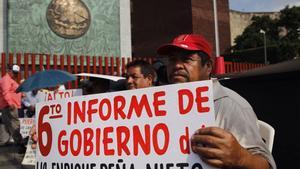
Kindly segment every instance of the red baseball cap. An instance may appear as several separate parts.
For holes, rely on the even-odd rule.
[[[182,49],[192,51],[202,51],[209,55],[211,58],[212,52],[211,46],[210,44],[205,38],[200,35],[192,34],[183,34],[178,36],[171,42],[173,43],[166,44],[158,48],[157,53],[161,55],[167,55],[171,53],[173,51],[177,49]]]

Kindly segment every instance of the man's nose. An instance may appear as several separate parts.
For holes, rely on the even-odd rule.
[[[184,64],[185,63],[181,60],[183,59],[180,59],[178,56],[177,58],[173,60],[171,64],[173,64],[175,68],[182,68]]]
[[[127,83],[132,83],[133,79],[132,77],[129,77],[126,79]]]

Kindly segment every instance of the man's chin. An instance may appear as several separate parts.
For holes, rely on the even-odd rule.
[[[128,86],[127,89],[130,90],[137,89],[133,86]]]
[[[187,78],[186,78],[182,76],[175,76],[171,78],[170,77],[170,82],[174,84],[175,83],[183,83],[188,82]]]

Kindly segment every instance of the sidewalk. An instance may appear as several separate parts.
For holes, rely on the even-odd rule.
[[[18,148],[14,145],[9,145],[5,146],[0,146],[0,169],[28,169],[28,167],[25,167],[21,165],[22,159],[23,161],[24,154],[18,154],[17,149]]]
[[[17,147],[14,145],[9,145],[5,146],[0,146],[0,169],[22,169],[21,164],[24,154],[18,154],[17,151]]]

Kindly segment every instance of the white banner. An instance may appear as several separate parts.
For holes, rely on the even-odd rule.
[[[38,92],[38,95],[37,95],[39,102],[44,102],[49,101],[58,100],[66,98],[68,98],[76,96],[81,96],[82,94],[82,89],[68,89],[70,90],[53,91],[46,91]]]
[[[34,118],[19,118],[20,124],[20,132],[23,138],[27,138],[25,137],[29,136],[30,128],[31,130],[33,123],[34,125]]]
[[[38,114],[37,121],[38,132],[37,169],[47,168],[50,169],[69,169],[73,168],[84,169],[157,169],[173,168],[208,169],[212,168],[201,161],[198,155],[194,154],[191,150],[190,138],[197,129],[208,126],[213,126],[215,117],[213,102],[212,81],[203,81],[190,83],[171,85],[142,89],[92,95],[42,103],[38,103],[37,110]]]
[[[30,136],[26,147],[26,151],[24,157],[22,161],[22,165],[30,165],[34,166],[36,163],[36,149],[32,149],[31,147],[33,143],[33,141],[32,140]]]
[[[37,95],[37,98],[39,102],[44,102],[56,100],[59,100],[76,96],[81,96],[82,94],[82,89],[68,89],[70,90],[54,91],[45,91],[41,92],[39,91]],[[36,163],[36,150],[32,149],[31,146],[33,142],[31,137],[30,136],[27,145],[26,150],[22,163],[22,165],[35,165]],[[30,120],[30,118],[24,118],[20,120],[20,131],[23,137],[26,136],[28,136],[31,128],[34,123],[33,118]]]

